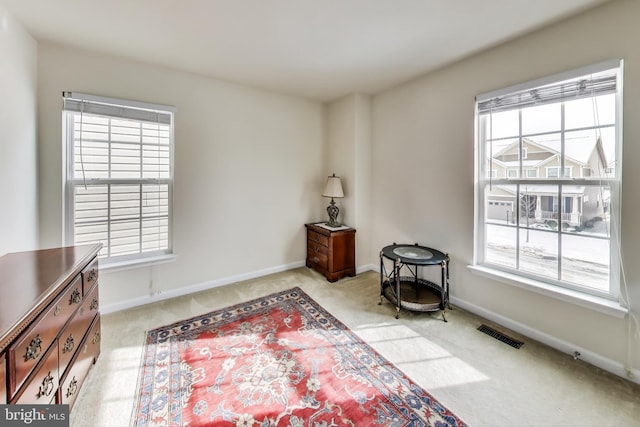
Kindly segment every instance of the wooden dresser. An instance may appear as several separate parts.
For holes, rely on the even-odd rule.
[[[307,251],[306,266],[314,269],[324,275],[329,282],[334,282],[343,277],[348,276],[355,276],[355,234],[356,230],[352,228],[342,228],[335,230],[329,229],[316,224],[304,224],[307,229]]]
[[[101,244],[49,249],[8,254],[0,258],[0,385],[0,403],[21,404],[68,404],[72,407],[82,384],[100,352],[100,322],[98,288],[98,254]]]

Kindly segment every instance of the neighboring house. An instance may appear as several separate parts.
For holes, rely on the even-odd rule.
[[[556,134],[537,141],[527,138],[523,138],[521,152],[517,139],[499,149],[491,158],[488,167],[490,178],[498,180],[520,179],[520,219],[554,226],[561,222],[563,227],[577,227],[590,226],[594,220],[602,219],[605,215],[608,198],[600,186],[571,185],[571,179],[595,179],[608,173],[606,157],[600,137],[582,135],[566,139],[564,173],[561,175],[560,152],[560,141]],[[500,184],[493,185],[487,199],[487,219],[515,222],[517,211],[517,185],[505,185],[503,180]],[[540,184],[540,179],[554,181],[561,179],[569,181],[562,185],[562,212],[559,216],[558,184]],[[535,179],[535,183],[525,184],[528,178]]]

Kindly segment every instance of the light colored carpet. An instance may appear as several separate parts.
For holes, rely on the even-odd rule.
[[[379,273],[369,272],[331,283],[315,272],[305,267],[103,316],[102,321],[102,353],[83,387],[71,415],[71,426],[129,426],[136,389],[144,332],[150,329],[296,286],[297,285],[464,421],[474,426],[640,426],[640,386],[589,365],[457,308],[447,312],[448,323],[443,322],[439,314],[401,312],[400,319],[395,319],[395,309],[387,300],[379,306]],[[482,322],[526,343],[521,349],[515,349],[476,330]]]

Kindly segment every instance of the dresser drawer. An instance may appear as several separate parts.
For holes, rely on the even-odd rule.
[[[17,404],[50,404],[55,400],[57,391],[59,384],[58,357],[57,340],[44,357],[43,361],[30,377],[26,386],[21,390],[19,394],[12,403]]]
[[[9,396],[13,396],[24,382],[43,355],[54,341],[57,335],[82,302],[82,282],[79,274],[66,289],[34,322],[9,348],[8,355],[8,368],[14,374],[9,382]]]
[[[93,286],[98,280],[99,273],[98,264],[98,258],[96,257],[89,265],[82,270],[81,275],[82,277],[83,295],[86,295]]]
[[[313,242],[320,245],[327,247],[328,247],[329,243],[329,238],[326,236],[316,232],[312,230],[308,230],[308,242]]]
[[[6,359],[3,353],[0,357],[0,404],[7,404],[7,395],[6,372]]]
[[[64,373],[68,365],[88,330],[95,316],[98,312],[98,286],[95,286],[90,293],[85,299],[80,309],[75,314],[67,326],[62,332],[60,336],[58,345],[59,359],[59,369],[61,374]]]
[[[94,322],[90,330],[82,344],[82,348],[76,354],[69,371],[63,381],[59,391],[60,395],[59,403],[64,404],[69,404],[71,409],[77,397],[79,391],[90,369],[97,359],[100,352],[100,317],[97,317]]]

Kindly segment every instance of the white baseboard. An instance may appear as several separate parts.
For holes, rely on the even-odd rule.
[[[580,355],[579,358],[584,361],[611,373],[636,383],[640,384],[640,370],[636,369],[628,369],[621,363],[605,357],[599,354],[580,347],[570,342],[562,340],[556,337],[540,331],[522,323],[513,320],[456,297],[451,296],[450,299],[452,304],[496,323],[551,347],[559,351],[572,356],[578,351]]]
[[[369,265],[365,265],[357,267],[356,268],[356,274],[364,273],[364,272],[373,270],[374,271],[379,271],[379,267],[377,267],[373,264],[367,264]]]
[[[268,275],[301,267],[305,265],[305,261],[299,261],[293,263],[277,266],[255,271],[204,282],[185,287],[136,298],[120,302],[105,305],[100,308],[101,314],[107,314],[160,301],[222,286]]]

